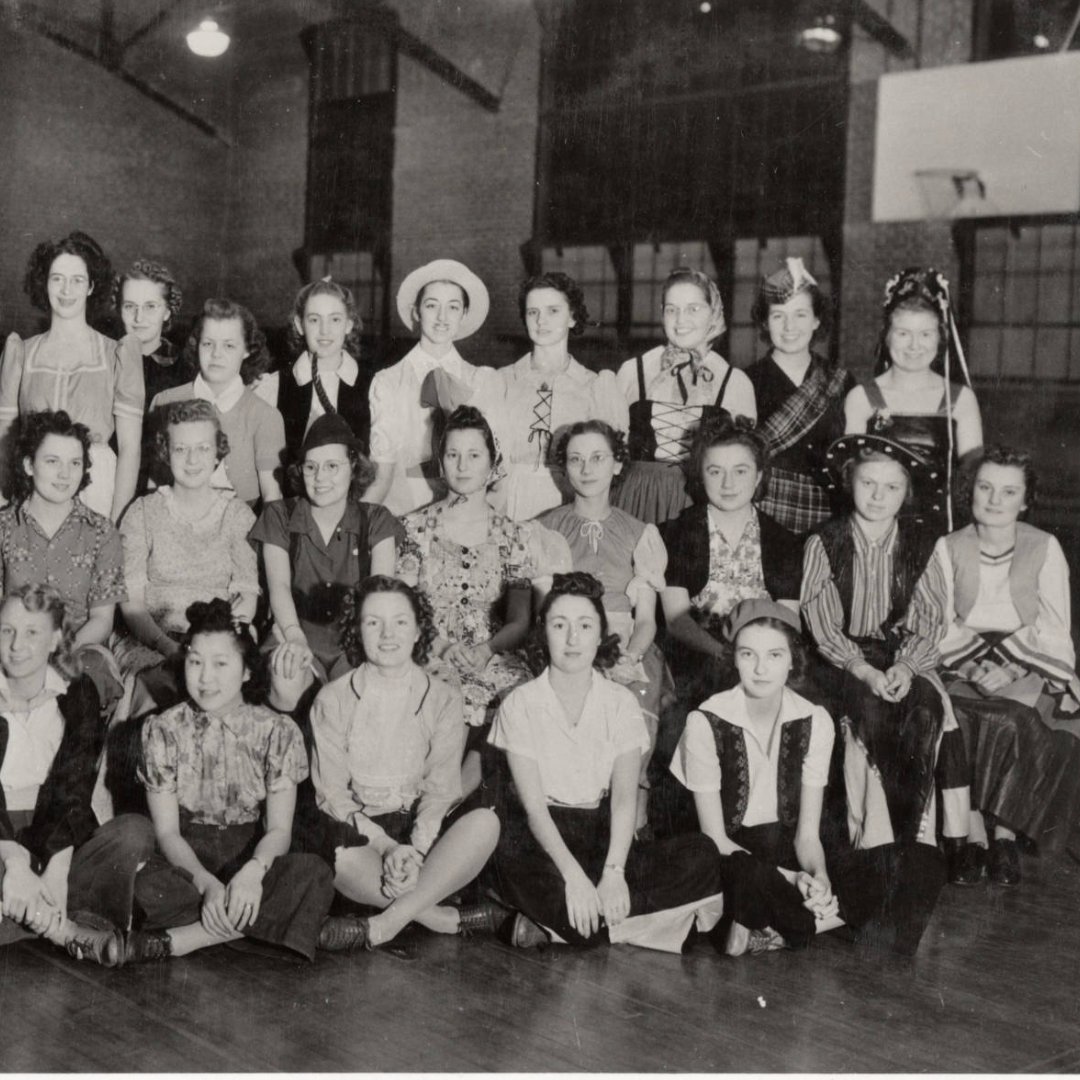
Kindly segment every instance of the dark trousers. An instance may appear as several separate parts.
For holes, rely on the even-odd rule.
[[[946,878],[942,854],[926,844],[890,844],[867,850],[847,851],[827,860],[827,868],[841,918],[853,929],[876,923],[882,930],[876,936],[899,952],[914,954]],[[748,850],[721,859],[724,883],[725,923],[729,918],[751,929],[774,928],[792,947],[807,945],[815,934],[815,919],[805,906],[800,891],[779,872],[778,867],[797,871],[792,832],[776,823],[735,829],[730,838]]]
[[[717,894],[722,890],[719,855],[712,841],[699,832],[649,844],[633,843],[626,861],[625,876],[630,896],[630,915],[640,915],[669,909]],[[606,927],[588,939],[571,926],[566,909],[565,882],[555,865],[533,837],[522,817],[504,822],[504,833],[495,857],[498,888],[506,903],[559,934],[567,943],[593,946],[608,941]],[[596,809],[548,808],[564,842],[594,884],[600,880],[607,853],[610,830],[610,817],[606,804]]]
[[[81,920],[100,925],[102,920],[123,930],[134,924],[146,929],[171,929],[199,922],[203,900],[188,871],[172,865],[156,849],[152,822],[138,815],[123,815],[101,827],[90,841],[75,854],[69,879],[69,911],[90,916]],[[244,937],[285,947],[314,960],[319,931],[334,896],[333,871],[319,855],[291,853],[275,858],[264,877],[262,902],[257,920],[243,931]],[[260,836],[258,823],[221,828],[181,821],[181,832],[204,867],[226,884],[250,857]]]

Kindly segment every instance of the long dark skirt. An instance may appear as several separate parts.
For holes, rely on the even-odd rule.
[[[551,930],[572,945],[592,946],[608,941],[606,928],[587,939],[571,926],[566,909],[565,883],[555,864],[534,838],[519,806],[500,815],[504,827],[494,859],[498,889],[505,902]],[[633,843],[626,861],[625,875],[630,897],[630,915],[640,915],[671,909],[718,894],[722,887],[718,852],[712,841],[699,833],[647,844]],[[607,853],[610,831],[610,810],[607,802],[595,809],[548,807],[552,818],[564,842],[593,884],[599,883]]]
[[[100,828],[74,855],[69,880],[69,910],[76,921],[119,928],[172,929],[196,923],[200,919],[202,900],[189,872],[173,865],[157,850],[152,822],[140,815],[128,814],[116,818]],[[329,865],[317,855],[291,853],[275,858],[264,877],[262,903],[257,920],[243,931],[244,937],[285,947],[313,960],[319,931],[333,898],[333,875]],[[190,823],[181,816],[181,833],[205,868],[225,883],[250,859],[260,836],[259,823],[221,828]]]
[[[972,805],[1005,826],[1036,841],[1045,851],[1061,847],[1073,839],[1080,822],[1080,739],[1064,730],[1050,728],[1036,709],[1003,697],[987,697],[962,680],[947,680],[947,686],[964,739],[970,766]]]
[[[936,758],[944,724],[944,707],[938,690],[926,679],[916,676],[906,697],[900,702],[888,702],[876,696],[865,683],[846,672],[837,670],[827,691],[829,709],[835,719],[848,718],[854,734],[881,778],[894,837],[898,843],[915,842],[934,788]],[[887,670],[892,661],[882,642],[861,641],[868,662],[881,670]]]

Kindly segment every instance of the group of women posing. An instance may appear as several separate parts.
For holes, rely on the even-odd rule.
[[[529,278],[518,297],[532,351],[506,369],[473,367],[455,346],[483,323],[490,302],[484,284],[461,263],[440,259],[407,275],[397,305],[419,343],[364,390],[352,294],[329,279],[301,289],[290,317],[298,358],[271,376],[265,340],[246,308],[208,300],[179,357],[164,335],[181,295],[166,268],[142,260],[114,281],[96,243],[75,233],[33,253],[26,289],[50,314],[49,330],[25,342],[10,336],[0,371],[0,421],[7,435],[11,501],[0,513],[0,866],[5,934],[37,934],[107,966],[166,958],[244,936],[303,954],[381,946],[413,921],[440,933],[497,932],[512,944],[630,942],[678,951],[696,927],[730,955],[801,944],[838,927],[913,953],[944,881],[1019,883],[1018,835],[1046,849],[1068,837],[1080,809],[1080,692],[1070,634],[1067,567],[1056,539],[1023,521],[1037,497],[1028,456],[984,441],[943,278],[933,270],[904,271],[887,284],[877,374],[862,384],[812,350],[828,316],[825,297],[797,258],[762,280],[753,312],[770,350],[744,372],[713,351],[725,325],[717,286],[697,270],[674,271],[661,294],[666,343],[610,372],[592,372],[570,356],[569,341],[589,324],[580,288],[562,273]],[[89,328],[88,307],[109,297],[128,334],[118,343]]]

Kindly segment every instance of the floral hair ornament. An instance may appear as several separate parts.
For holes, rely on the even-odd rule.
[[[762,297],[770,304],[785,304],[796,294],[818,285],[817,281],[807,270],[801,257],[790,256],[785,259],[785,265],[762,279],[760,289]]]
[[[964,350],[959,335],[951,303],[949,283],[943,274],[933,268],[908,267],[890,278],[885,287],[883,306],[887,326],[893,312],[905,301],[916,300],[928,305],[939,313],[939,319],[946,332],[946,344],[943,373],[946,386],[945,402],[947,423],[948,453],[946,464],[946,511],[948,530],[952,531],[954,527],[951,500],[953,479],[955,448],[953,395],[947,391],[952,381],[954,356],[964,383],[971,389],[971,380]],[[888,349],[883,340],[882,350]]]

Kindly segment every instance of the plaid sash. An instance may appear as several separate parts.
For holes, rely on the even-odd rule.
[[[837,397],[843,390],[847,376],[846,369],[839,367],[829,375],[823,364],[815,363],[800,387],[792,394],[760,425],[759,429],[768,442],[770,454],[775,456],[797,443],[817,422],[827,409],[831,400]]]

